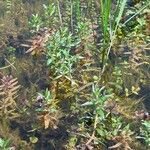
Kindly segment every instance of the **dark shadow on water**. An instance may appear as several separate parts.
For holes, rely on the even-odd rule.
[[[76,124],[77,123],[77,119],[76,116],[66,116],[68,117],[63,117],[60,119],[60,123],[58,125],[56,129],[42,129],[38,131],[39,130],[32,132],[28,132],[32,129],[30,128],[31,124],[29,123],[27,123],[27,125],[19,123],[15,122],[17,121],[12,121],[10,126],[12,130],[18,130],[19,132],[19,134],[22,140],[24,140],[28,143],[30,142],[29,138],[34,135],[34,136],[38,138],[38,142],[35,145],[34,150],[66,150],[65,145],[67,144],[69,137],[68,129],[70,131],[72,130],[71,126]]]
[[[140,89],[139,96],[137,96],[143,100],[143,103],[145,107],[147,110],[148,111],[150,112],[150,86],[141,86],[141,91]]]

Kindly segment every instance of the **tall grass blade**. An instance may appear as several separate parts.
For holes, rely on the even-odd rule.
[[[104,42],[107,42],[108,40],[108,33],[109,23],[111,8],[111,0],[100,0],[100,7],[101,11],[100,9],[101,13],[102,23],[103,30]]]
[[[110,51],[114,41],[116,34],[117,29],[121,20],[123,14],[127,1],[128,0],[120,0],[118,5],[117,8],[118,6],[117,10],[120,10],[118,12],[118,16],[117,14],[116,18],[113,18],[116,20],[116,24],[114,28],[113,35],[111,39],[110,45],[107,52],[107,59],[108,59]]]
[[[100,5],[101,19],[103,34],[104,39],[103,43],[104,41],[103,45],[104,47],[102,53],[102,67],[104,66],[105,62],[106,50],[108,49],[106,48],[108,41],[109,43],[109,34],[108,30],[110,25],[109,20],[110,20],[111,6],[111,0],[100,0]]]

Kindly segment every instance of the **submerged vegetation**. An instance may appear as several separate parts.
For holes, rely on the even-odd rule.
[[[149,0],[62,0],[51,1],[49,0],[7,0],[0,2],[0,97],[0,149],[5,150],[107,150],[111,149],[122,150],[146,150],[150,149],[150,81],[150,4]]]

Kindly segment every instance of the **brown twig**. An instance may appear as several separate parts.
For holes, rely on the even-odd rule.
[[[91,142],[95,139],[95,131],[97,126],[98,120],[98,115],[96,114],[94,123],[94,127],[93,132],[90,138],[86,143],[85,145],[88,147]]]

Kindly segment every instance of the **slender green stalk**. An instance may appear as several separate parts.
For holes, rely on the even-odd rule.
[[[108,59],[110,51],[114,41],[116,34],[116,32],[119,26],[119,24],[123,14],[127,0],[121,0],[119,6],[117,7],[120,7],[118,14],[116,18],[116,23],[115,28],[113,32],[113,35],[111,39],[110,45],[107,52],[107,59]]]
[[[124,22],[123,26],[127,23],[132,19],[138,15],[146,8],[150,5],[150,1],[147,5],[143,6],[140,10],[127,20]]]
[[[71,30],[73,33],[73,4],[72,0],[70,0],[71,6],[70,11],[71,9],[71,19],[70,17]]]
[[[72,33],[74,31],[74,27],[79,23],[81,22],[81,15],[80,4],[80,0],[75,0],[77,1],[70,0],[71,6],[70,11],[71,9],[71,20],[70,18],[71,22],[71,27]]]
[[[62,28],[63,23],[62,18],[60,7],[60,3],[59,0],[57,0],[58,11],[60,22]]]

